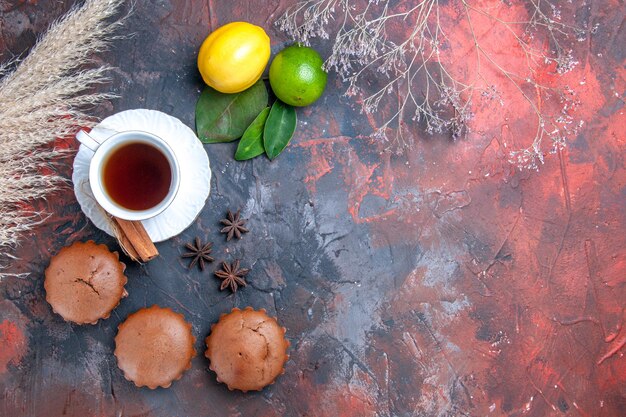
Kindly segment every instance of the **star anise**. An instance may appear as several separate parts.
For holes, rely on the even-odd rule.
[[[227,226],[221,229],[221,233],[227,233],[227,241],[231,240],[234,235],[239,239],[241,239],[242,233],[246,233],[250,231],[245,227],[244,227],[246,220],[240,218],[240,209],[234,215],[229,209],[227,213],[227,218],[221,220],[221,223]]]
[[[204,270],[205,266],[205,262],[212,262],[215,260],[210,255],[212,251],[212,243],[210,242],[202,245],[199,237],[195,237],[195,245],[192,243],[187,243],[185,246],[190,252],[185,253],[181,256],[184,258],[193,258],[188,268],[191,269],[198,263],[200,270]]]
[[[215,275],[219,278],[223,280],[219,290],[223,290],[229,286],[233,293],[237,291],[238,286],[246,286],[247,284],[243,277],[251,270],[244,268],[239,268],[240,264],[240,260],[236,260],[231,264],[223,261],[222,270],[215,271]]]

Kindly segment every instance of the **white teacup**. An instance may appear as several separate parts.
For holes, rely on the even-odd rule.
[[[81,130],[76,135],[77,140],[94,152],[89,168],[89,178],[91,189],[96,200],[105,211],[116,217],[127,220],[143,220],[154,217],[164,211],[173,201],[178,191],[180,184],[180,170],[179,163],[171,147],[161,138],[153,134],[143,131],[128,131],[118,132],[98,127],[88,133]],[[125,145],[136,143],[149,145],[158,150],[168,161],[171,175],[171,179],[168,192],[159,203],[149,208],[141,210],[132,210],[115,201],[107,191],[104,182],[104,169],[109,157]],[[129,181],[138,180],[129,177]]]

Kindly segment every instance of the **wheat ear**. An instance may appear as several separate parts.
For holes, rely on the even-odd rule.
[[[46,218],[47,214],[28,209],[28,203],[34,199],[41,198],[58,189],[68,181],[45,167],[52,167],[66,156],[68,152],[50,147],[56,139],[75,134],[77,128],[94,125],[95,121],[87,112],[89,108],[115,95],[95,92],[94,86],[108,81],[107,73],[110,68],[106,65],[95,66],[94,54],[103,51],[114,37],[114,32],[122,24],[124,19],[110,21],[117,13],[125,0],[86,0],[82,7],[75,7],[53,24],[23,60],[0,64],[0,157],[0,255],[4,255],[4,259],[12,259],[8,251],[15,248],[23,234]],[[0,280],[4,274],[0,264]]]

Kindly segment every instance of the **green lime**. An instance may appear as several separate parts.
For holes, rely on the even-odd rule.
[[[291,106],[306,106],[312,104],[323,94],[327,81],[327,73],[322,69],[323,61],[318,52],[309,47],[294,45],[284,49],[277,54],[271,64],[269,72],[269,79],[271,87],[278,99]]]

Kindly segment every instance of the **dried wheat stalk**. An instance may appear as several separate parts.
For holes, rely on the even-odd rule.
[[[94,63],[94,54],[105,49],[108,43],[114,38],[113,32],[123,23],[123,19],[111,22],[110,18],[116,14],[124,0],[87,0],[82,7],[76,7],[51,26],[25,59],[20,61],[0,64],[0,152],[0,251],[0,255],[11,258],[8,251],[18,244],[21,235],[45,219],[47,214],[29,210],[27,203],[57,190],[66,180],[41,168],[52,166],[66,156],[66,152],[51,147],[55,139],[73,135],[79,127],[92,126],[95,120],[85,112],[91,107],[114,96],[112,94],[94,92],[92,87],[107,81],[108,65],[85,69]],[[0,264],[0,279],[4,275]],[[16,70],[8,70],[17,64]]]

